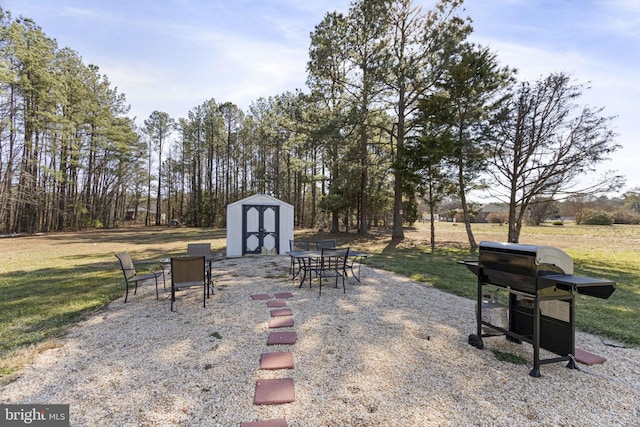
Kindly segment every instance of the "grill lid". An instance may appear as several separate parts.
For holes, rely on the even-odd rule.
[[[492,242],[482,241],[479,245],[479,258],[482,258],[483,251],[495,251],[509,254],[509,253],[534,257],[536,265],[540,266],[549,265],[557,267],[565,274],[572,275],[574,271],[572,258],[563,251],[557,248],[549,246],[508,243]]]

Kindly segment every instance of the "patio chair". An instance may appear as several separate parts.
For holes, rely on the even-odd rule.
[[[208,289],[207,291],[209,297],[209,291],[214,294],[214,287],[212,279],[212,262],[214,258],[213,254],[211,252],[211,243],[188,243],[187,252],[187,256],[205,256],[205,269],[207,276]]]
[[[290,252],[299,251],[310,251],[310,240],[289,240]],[[297,271],[293,271],[296,265],[296,260],[291,256],[290,272],[292,280],[298,275],[301,269],[301,261],[299,260],[297,261],[298,267]]]
[[[336,247],[336,240],[332,239],[326,239],[324,240],[317,240],[316,243],[317,250],[321,250],[325,248],[328,249],[335,249]]]
[[[138,262],[134,264],[141,268],[144,264],[149,271],[150,272],[144,274],[140,274],[137,272],[133,262],[128,252],[122,252],[115,255],[118,259],[125,279],[125,287],[126,287],[124,303],[126,303],[128,299],[129,288],[130,284],[134,284],[134,296],[137,292],[138,282],[153,279],[155,280],[156,292],[156,299],[159,299],[158,290],[158,278],[163,276],[163,283],[164,281],[164,267],[161,263],[155,262]],[[150,267],[152,266],[156,269]]]
[[[205,256],[185,256],[183,257],[171,257],[171,303],[170,310],[173,311],[176,290],[185,288],[202,286],[203,290],[203,307],[206,307],[207,291],[207,281],[205,267]]]
[[[324,278],[335,277],[335,287],[338,288],[338,278],[342,278],[343,292],[346,293],[345,281],[346,271],[346,264],[349,252],[349,248],[343,249],[333,249],[323,248],[319,265],[316,270],[316,273],[319,278],[319,296],[321,296],[322,282]]]
[[[318,250],[322,250],[323,248],[330,249],[336,249],[336,240],[332,239],[326,239],[324,240],[320,240],[316,241],[316,245]],[[349,268],[348,264],[348,260],[346,265],[345,263],[345,268],[344,272],[346,275],[346,268]]]

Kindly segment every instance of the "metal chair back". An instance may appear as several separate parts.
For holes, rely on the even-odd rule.
[[[123,252],[115,255],[118,259],[126,281],[127,280],[132,277],[136,275],[135,267],[132,260],[130,256],[127,252]]]
[[[207,281],[205,267],[205,256],[188,256],[184,257],[171,257],[171,311],[173,311],[173,307],[175,300],[175,291],[182,288],[198,286],[203,286],[203,307],[206,306],[207,288]]]
[[[134,296],[137,292],[138,282],[151,279],[155,279],[156,293],[156,299],[159,299],[158,286],[158,278],[162,276],[164,281],[164,268],[160,263],[152,262],[141,263],[141,264],[154,265],[155,269],[149,267],[149,273],[142,274],[138,274],[131,258],[128,252],[122,252],[115,255],[118,259],[125,279],[125,298],[124,303],[126,303],[128,299],[129,288],[130,284],[134,284]]]
[[[290,250],[293,251],[309,251],[310,249],[310,241],[308,240],[290,240]]]
[[[349,248],[341,249],[323,248],[321,251],[321,256],[320,265],[318,269],[319,282],[319,296],[321,295],[322,283],[322,279],[326,277],[335,277],[335,285],[337,288],[338,282],[338,278],[342,278],[343,290],[346,294],[346,288],[344,279],[346,274],[346,264],[349,252]]]
[[[211,248],[211,243],[189,243],[187,249],[187,256],[199,256],[212,257]]]
[[[327,249],[335,249],[336,247],[336,240],[332,239],[327,239],[323,240],[318,240],[316,241],[316,245],[318,250]]]

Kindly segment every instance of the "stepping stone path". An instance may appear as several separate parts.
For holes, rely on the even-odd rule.
[[[605,358],[585,351],[577,348],[575,348],[575,357],[576,361],[586,365],[590,365],[603,363],[607,360]]]
[[[252,299],[257,300],[262,300],[271,299],[272,297],[268,294],[257,294],[255,295],[251,295]]]
[[[273,352],[271,353],[262,353],[260,361],[260,369],[263,370],[288,369],[293,369],[293,356],[291,352]]]
[[[259,379],[256,383],[254,401],[254,405],[269,405],[289,403],[295,400],[294,382],[292,378],[280,378],[276,379]],[[269,329],[294,327],[293,311],[287,305],[285,300],[294,296],[291,292],[274,294],[275,300],[268,294],[259,294],[251,295],[252,299],[259,301],[267,301],[266,306],[274,309],[270,311]],[[261,354],[259,368],[261,370],[294,369],[293,352],[269,352]],[[297,340],[297,335],[295,331],[289,331],[283,332],[273,331],[269,333],[266,346],[281,345],[293,345]],[[269,420],[241,423],[239,427],[287,427],[286,419],[273,419]]]
[[[292,310],[288,308],[281,308],[283,309],[271,310],[271,317],[286,316],[292,316],[293,314]]]
[[[241,422],[240,427],[287,427],[287,424],[285,419],[275,419],[271,420],[252,422],[242,423]]]
[[[292,378],[282,378],[278,379],[268,379],[258,380],[256,383],[254,404],[258,405],[267,404],[276,404],[289,403],[295,401],[294,384]]]
[[[292,327],[295,325],[294,324],[292,316],[288,316],[284,317],[280,317],[274,318],[269,321],[269,328],[275,328]]]
[[[267,307],[273,308],[280,307],[285,307],[286,305],[286,301],[282,300],[273,300],[267,302]]]

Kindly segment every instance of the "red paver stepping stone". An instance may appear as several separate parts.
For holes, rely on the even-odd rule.
[[[293,355],[292,352],[275,352],[271,353],[265,353],[261,354],[260,363],[260,370],[294,369]]]
[[[268,294],[253,294],[255,295],[251,295],[251,298],[255,300],[262,300],[271,299],[272,297]]]
[[[281,309],[271,310],[271,317],[285,316],[289,316],[293,315],[293,313],[291,309],[287,308],[283,308]]]
[[[603,363],[607,360],[604,357],[598,356],[577,348],[576,347],[574,356],[576,361],[586,365],[590,365]]]
[[[254,401],[254,405],[261,405],[280,404],[293,402],[295,400],[294,383],[292,378],[284,378],[280,379],[262,379],[257,381],[256,385]]]
[[[240,424],[240,427],[287,427],[286,419],[273,419],[269,420],[250,422],[245,422]]]
[[[271,332],[268,337],[267,344],[268,346],[273,345],[284,345],[295,344],[297,337],[297,332]]]
[[[277,317],[269,320],[269,328],[274,328],[293,327],[294,325],[293,317],[290,316],[286,317]]]
[[[276,293],[275,296],[277,298],[284,298],[282,299],[290,298],[294,296],[293,293],[289,292],[284,292],[286,293]]]
[[[279,307],[283,307],[287,306],[287,305],[286,301],[280,300],[272,300],[267,302],[267,307],[273,307],[271,308]]]

